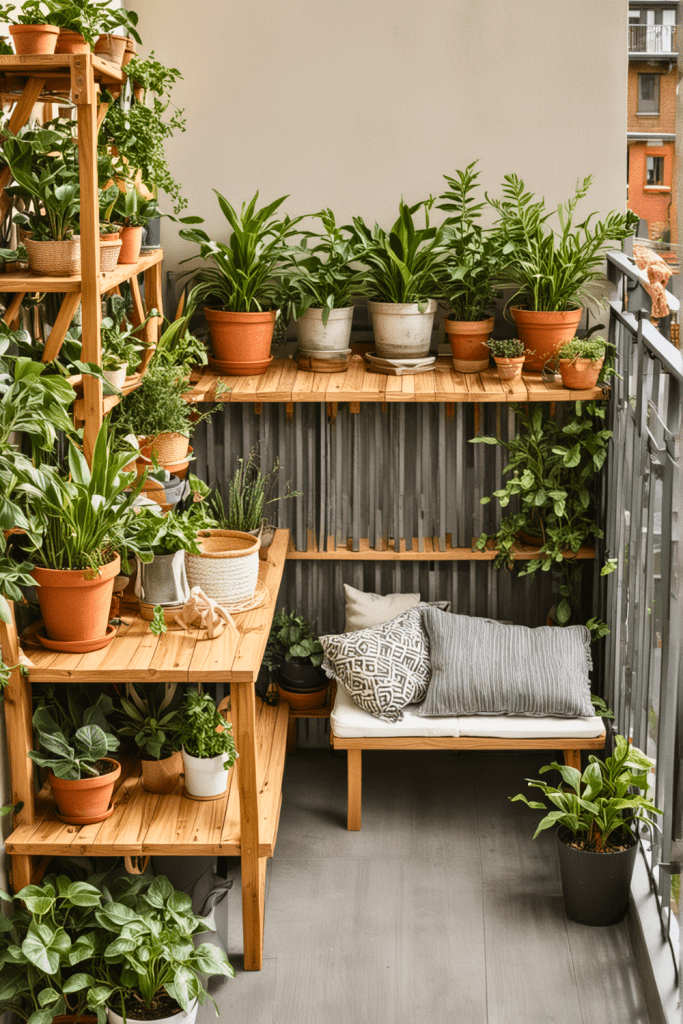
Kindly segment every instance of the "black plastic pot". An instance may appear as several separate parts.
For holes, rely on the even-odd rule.
[[[319,689],[324,682],[319,668],[307,663],[300,664],[293,662],[283,662],[279,671],[280,682],[284,690],[292,688],[292,692],[298,692]]]
[[[629,830],[624,830],[625,837],[633,839],[633,845],[624,851],[609,853],[596,853],[576,849],[566,844],[574,839],[573,833],[564,827],[559,827],[557,834],[564,907],[567,917],[572,921],[591,926],[608,926],[622,922],[627,910],[630,888],[637,852],[637,843]]]

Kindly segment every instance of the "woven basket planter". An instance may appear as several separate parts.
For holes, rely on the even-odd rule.
[[[184,435],[173,432],[163,432],[152,438],[145,439],[144,444],[141,440],[141,455],[150,460],[154,452],[160,465],[166,465],[180,462],[187,456],[189,445],[189,438]]]
[[[186,553],[186,567],[189,587],[200,586],[206,595],[221,604],[230,605],[250,600],[255,593],[258,580],[260,539],[244,532],[214,529],[201,531],[198,536],[201,553],[197,555]]]
[[[62,277],[79,275],[81,271],[81,255],[80,238],[76,238],[66,241],[38,241],[26,237],[25,242],[28,253],[30,270],[34,273],[46,276]]]
[[[122,244],[121,239],[109,240],[104,240],[100,239],[100,271],[103,273],[111,273],[116,269]]]

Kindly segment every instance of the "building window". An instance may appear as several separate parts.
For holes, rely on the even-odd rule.
[[[644,73],[638,75],[638,113],[642,114],[659,115],[659,80],[660,76],[657,74]]]
[[[648,155],[646,158],[646,186],[664,186],[664,157],[660,156],[654,156]]]

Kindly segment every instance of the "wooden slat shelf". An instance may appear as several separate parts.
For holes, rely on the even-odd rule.
[[[501,382],[495,368],[476,374],[465,374],[455,371],[449,358],[439,356],[433,370],[420,374],[411,374],[395,377],[368,372],[366,363],[361,356],[354,355],[348,368],[341,373],[323,374],[299,369],[295,361],[290,359],[274,359],[265,374],[245,377],[219,375],[209,368],[203,368],[194,375],[193,389],[185,398],[192,403],[214,401],[262,403],[286,403],[319,402],[333,403],[390,402],[466,403],[495,402],[555,402],[602,399],[606,395],[600,387],[575,392],[564,388],[561,383],[545,383],[539,374],[524,374],[521,382],[513,388],[506,382]],[[216,394],[217,380],[222,383]]]
[[[80,276],[60,277],[48,277],[34,274],[28,271],[20,272],[15,271],[0,275],[0,293],[81,293],[82,285]],[[119,264],[111,273],[100,273],[99,278],[100,290],[103,295],[121,284],[161,263],[164,257],[163,249],[156,249],[142,255],[137,264]]]
[[[399,544],[398,551],[393,540],[389,540],[384,548],[378,549],[371,546],[367,537],[358,540],[358,550],[353,550],[353,542],[350,538],[346,547],[336,545],[333,537],[328,538],[327,550],[319,550],[315,540],[311,538],[307,551],[296,550],[292,539],[287,556],[288,560],[390,561],[493,561],[498,552],[492,547],[482,551],[472,550],[476,539],[474,537],[470,547],[452,547],[450,533],[446,538],[445,549],[441,549],[438,537],[425,537],[423,541],[423,550],[419,550],[419,542],[415,537],[412,541],[412,546],[407,550]],[[515,560],[528,560],[538,557],[540,549],[517,542],[514,547],[513,556]],[[565,557],[583,560],[594,559],[595,554],[594,546],[584,544],[577,553],[567,552]]]
[[[0,56],[0,76],[10,79],[17,78],[39,77],[56,78],[63,77],[66,81],[70,81],[74,64],[73,55],[8,55]],[[94,53],[89,55],[79,55],[81,59],[85,56],[91,59],[95,82],[105,85],[121,85],[128,79],[122,68]]]
[[[187,854],[208,856],[219,855],[239,856],[241,852],[239,796],[236,771],[230,771],[227,794],[216,801],[200,802],[185,797],[182,778],[172,793],[161,795],[144,791],[137,761],[125,764],[113,799],[115,810],[110,818],[95,825],[79,826],[62,824],[55,816],[54,801],[48,786],[43,788],[37,798],[35,823],[17,827],[5,842],[9,854],[48,856],[126,856]],[[261,755],[257,762],[259,837],[258,857],[272,857],[278,828],[279,802],[285,758],[289,706],[283,703],[273,707],[261,703],[256,720],[256,746]]]

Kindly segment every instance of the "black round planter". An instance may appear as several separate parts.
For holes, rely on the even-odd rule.
[[[606,926],[620,923],[626,914],[637,850],[637,842],[624,851],[600,854],[576,849],[566,844],[574,838],[572,832],[561,826],[556,833],[557,838],[565,913],[570,920],[590,926]],[[628,830],[624,830],[626,836],[632,836]]]
[[[292,662],[283,662],[279,671],[280,682],[284,689],[290,689],[294,692],[303,692],[318,689],[323,685],[324,680],[321,676],[321,670],[309,663],[299,664]]]

